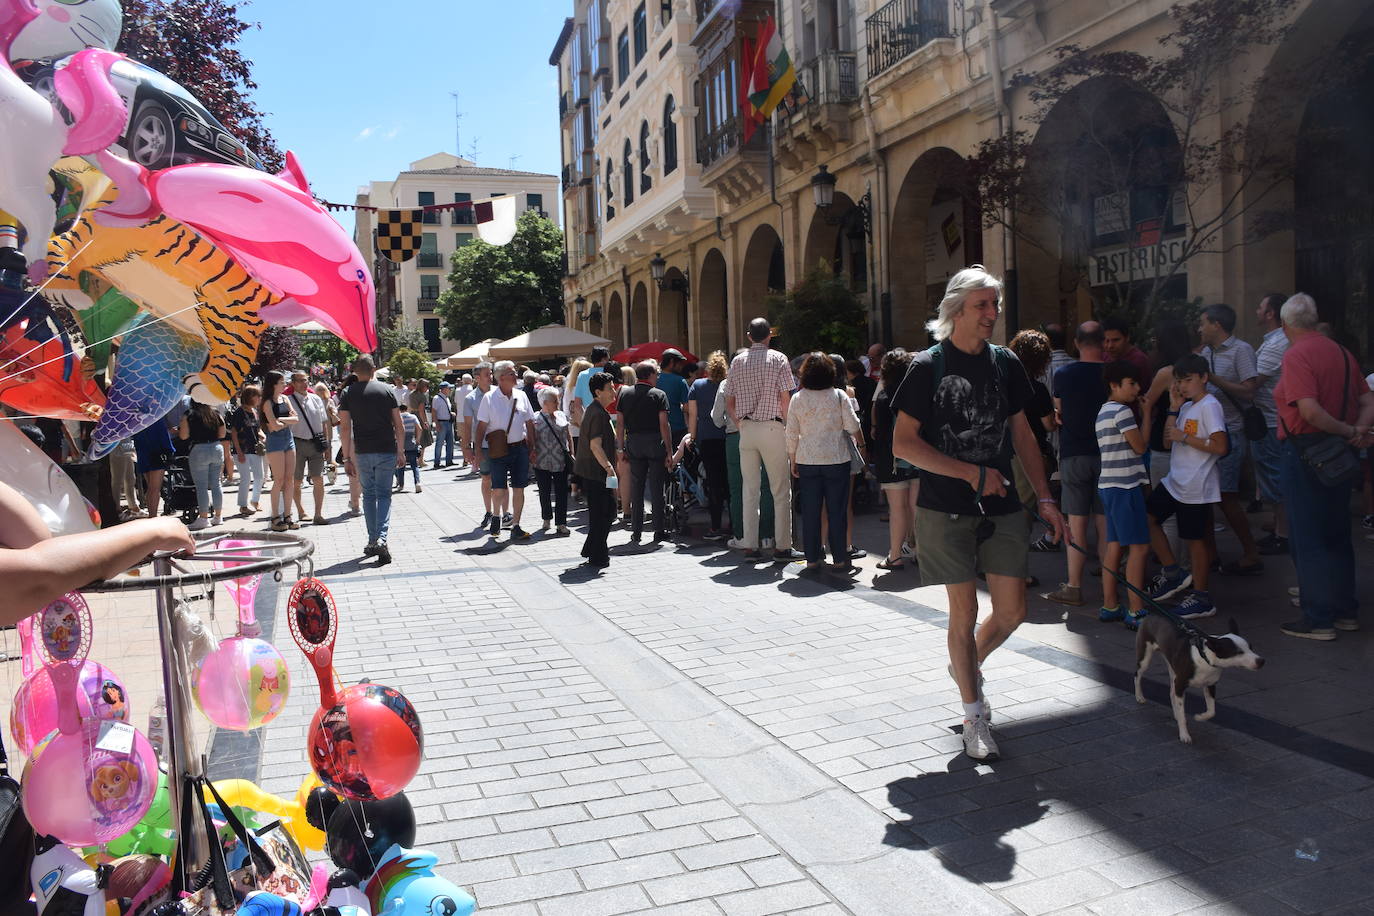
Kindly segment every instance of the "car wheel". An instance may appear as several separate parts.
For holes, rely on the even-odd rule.
[[[161,168],[171,164],[175,143],[172,121],[166,111],[157,103],[148,102],[139,108],[129,131],[127,147],[133,160],[148,169]]]

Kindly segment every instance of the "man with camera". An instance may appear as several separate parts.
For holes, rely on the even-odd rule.
[[[293,492],[298,517],[304,520],[305,516],[301,500],[303,479],[308,468],[314,495],[314,525],[326,525],[329,521],[322,515],[325,492],[324,467],[326,459],[326,447],[324,433],[327,417],[326,408],[321,398],[311,391],[307,374],[298,368],[292,372],[290,399],[301,421],[291,426],[295,441],[295,474]]]

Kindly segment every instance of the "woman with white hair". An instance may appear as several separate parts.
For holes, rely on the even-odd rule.
[[[560,393],[556,388],[546,387],[539,390],[540,411],[535,418],[536,454],[533,463],[541,509],[542,524],[540,532],[547,532],[552,525],[556,525],[556,533],[561,537],[569,534],[567,523],[568,482],[574,451],[570,436],[568,419],[560,408]]]

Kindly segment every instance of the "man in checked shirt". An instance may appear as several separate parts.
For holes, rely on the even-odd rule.
[[[785,437],[785,419],[794,382],[787,356],[769,348],[772,330],[767,320],[760,317],[751,321],[748,328],[750,347],[731,362],[726,408],[740,432],[740,452],[743,489],[743,536],[744,557],[748,562],[763,559],[759,538],[760,468],[767,468],[774,508],[774,562],[789,562],[801,555],[791,549],[791,481]]]

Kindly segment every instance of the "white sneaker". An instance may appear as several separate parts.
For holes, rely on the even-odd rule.
[[[742,550],[746,548],[741,538],[731,538],[726,543],[728,548],[738,550]]]
[[[981,667],[978,670],[978,688],[979,700],[982,702],[984,711],[983,716],[990,724],[992,720],[992,708],[990,703],[984,693],[985,678],[981,672]],[[952,680],[956,680],[953,667],[951,662],[947,667],[947,671]]]
[[[1289,596],[1293,598],[1300,598],[1300,589],[1296,586],[1292,586],[1287,589]]]
[[[217,514],[212,517],[210,523],[213,526],[218,526],[223,524],[222,515]]]
[[[209,520],[204,517],[197,517],[194,521],[187,525],[187,529],[191,531],[203,530],[209,526]]]
[[[980,760],[995,759],[999,757],[999,750],[991,734],[989,724],[986,716],[979,716],[972,719],[964,719],[963,738],[965,755],[973,759]]]

